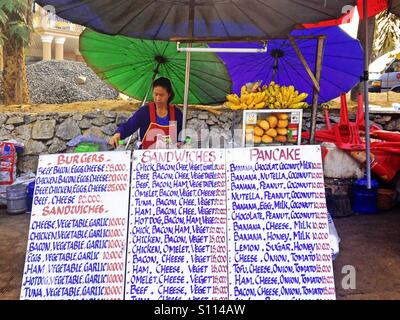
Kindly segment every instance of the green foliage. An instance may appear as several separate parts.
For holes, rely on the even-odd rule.
[[[33,29],[31,25],[28,23],[29,19],[29,15],[32,15],[31,8],[31,1],[27,0],[0,0],[0,46],[6,41],[11,41],[15,44],[22,44],[23,46],[27,46],[29,42],[30,37],[30,33]]]

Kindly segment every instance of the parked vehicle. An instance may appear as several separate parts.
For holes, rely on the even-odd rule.
[[[369,92],[384,92],[389,91],[400,92],[400,50],[395,50],[381,57],[376,60],[370,65],[369,72]]]

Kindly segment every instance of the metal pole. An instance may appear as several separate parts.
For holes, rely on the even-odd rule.
[[[184,102],[182,126],[182,140],[184,141],[186,137],[186,129],[187,113],[189,97],[190,70],[191,66],[191,53],[192,52],[188,51],[186,57],[185,83],[184,92]],[[189,37],[193,37],[194,29],[194,14],[195,2],[194,0],[190,0],[189,5],[189,18],[188,29]],[[188,47],[191,48],[193,44],[189,43],[188,42]]]
[[[318,101],[320,90],[314,86],[313,93],[312,108],[311,115],[310,138],[310,144],[315,144],[315,136],[317,116]],[[316,56],[315,77],[319,87],[320,84],[322,67],[324,45],[325,37],[318,37],[318,40]]]
[[[161,63],[159,62],[157,65],[155,70],[154,71],[150,84],[149,88],[142,102],[142,104],[141,106],[145,105],[145,104],[147,101],[149,95],[151,91],[155,78],[158,73]],[[125,150],[127,150],[132,138],[132,134],[129,138],[125,148]]]
[[[184,92],[184,101],[182,127],[182,141],[184,141],[186,137],[186,128],[187,114],[189,95],[189,88],[190,78],[191,58],[191,52],[187,52],[186,59],[185,81]],[[188,44],[188,47],[191,47],[191,44]]]
[[[278,56],[274,56],[274,64],[273,68],[272,81],[276,82],[275,81],[278,68]]]
[[[370,164],[371,166],[370,151],[370,135],[369,112],[369,100],[368,91],[369,69],[369,48],[368,25],[368,0],[363,0],[364,26],[365,35],[364,58],[364,75],[363,79],[364,85],[364,92],[365,114],[365,126],[366,156],[366,162],[367,184],[367,188],[371,190],[371,169]]]

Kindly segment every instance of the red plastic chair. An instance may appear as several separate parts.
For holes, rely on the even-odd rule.
[[[349,121],[348,114],[348,107],[345,94],[341,94],[340,98],[341,102],[340,117],[340,122],[333,129],[335,136],[336,141],[336,145],[341,149],[346,150],[365,150],[365,145],[361,139],[357,124]]]
[[[362,94],[360,93],[358,93],[357,102],[358,103],[357,108],[356,120],[356,124],[358,127],[359,131],[363,131],[364,132],[366,131],[365,126],[365,120],[364,103],[364,99]],[[371,133],[377,130],[381,130],[381,128],[375,124],[372,124],[370,127],[370,133]]]

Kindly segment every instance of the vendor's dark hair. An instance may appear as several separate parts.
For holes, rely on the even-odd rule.
[[[169,79],[164,77],[160,77],[153,82],[153,88],[157,87],[158,86],[162,87],[167,90],[167,91],[170,95],[168,102],[169,103],[173,100],[175,95],[172,88],[172,85]]]

